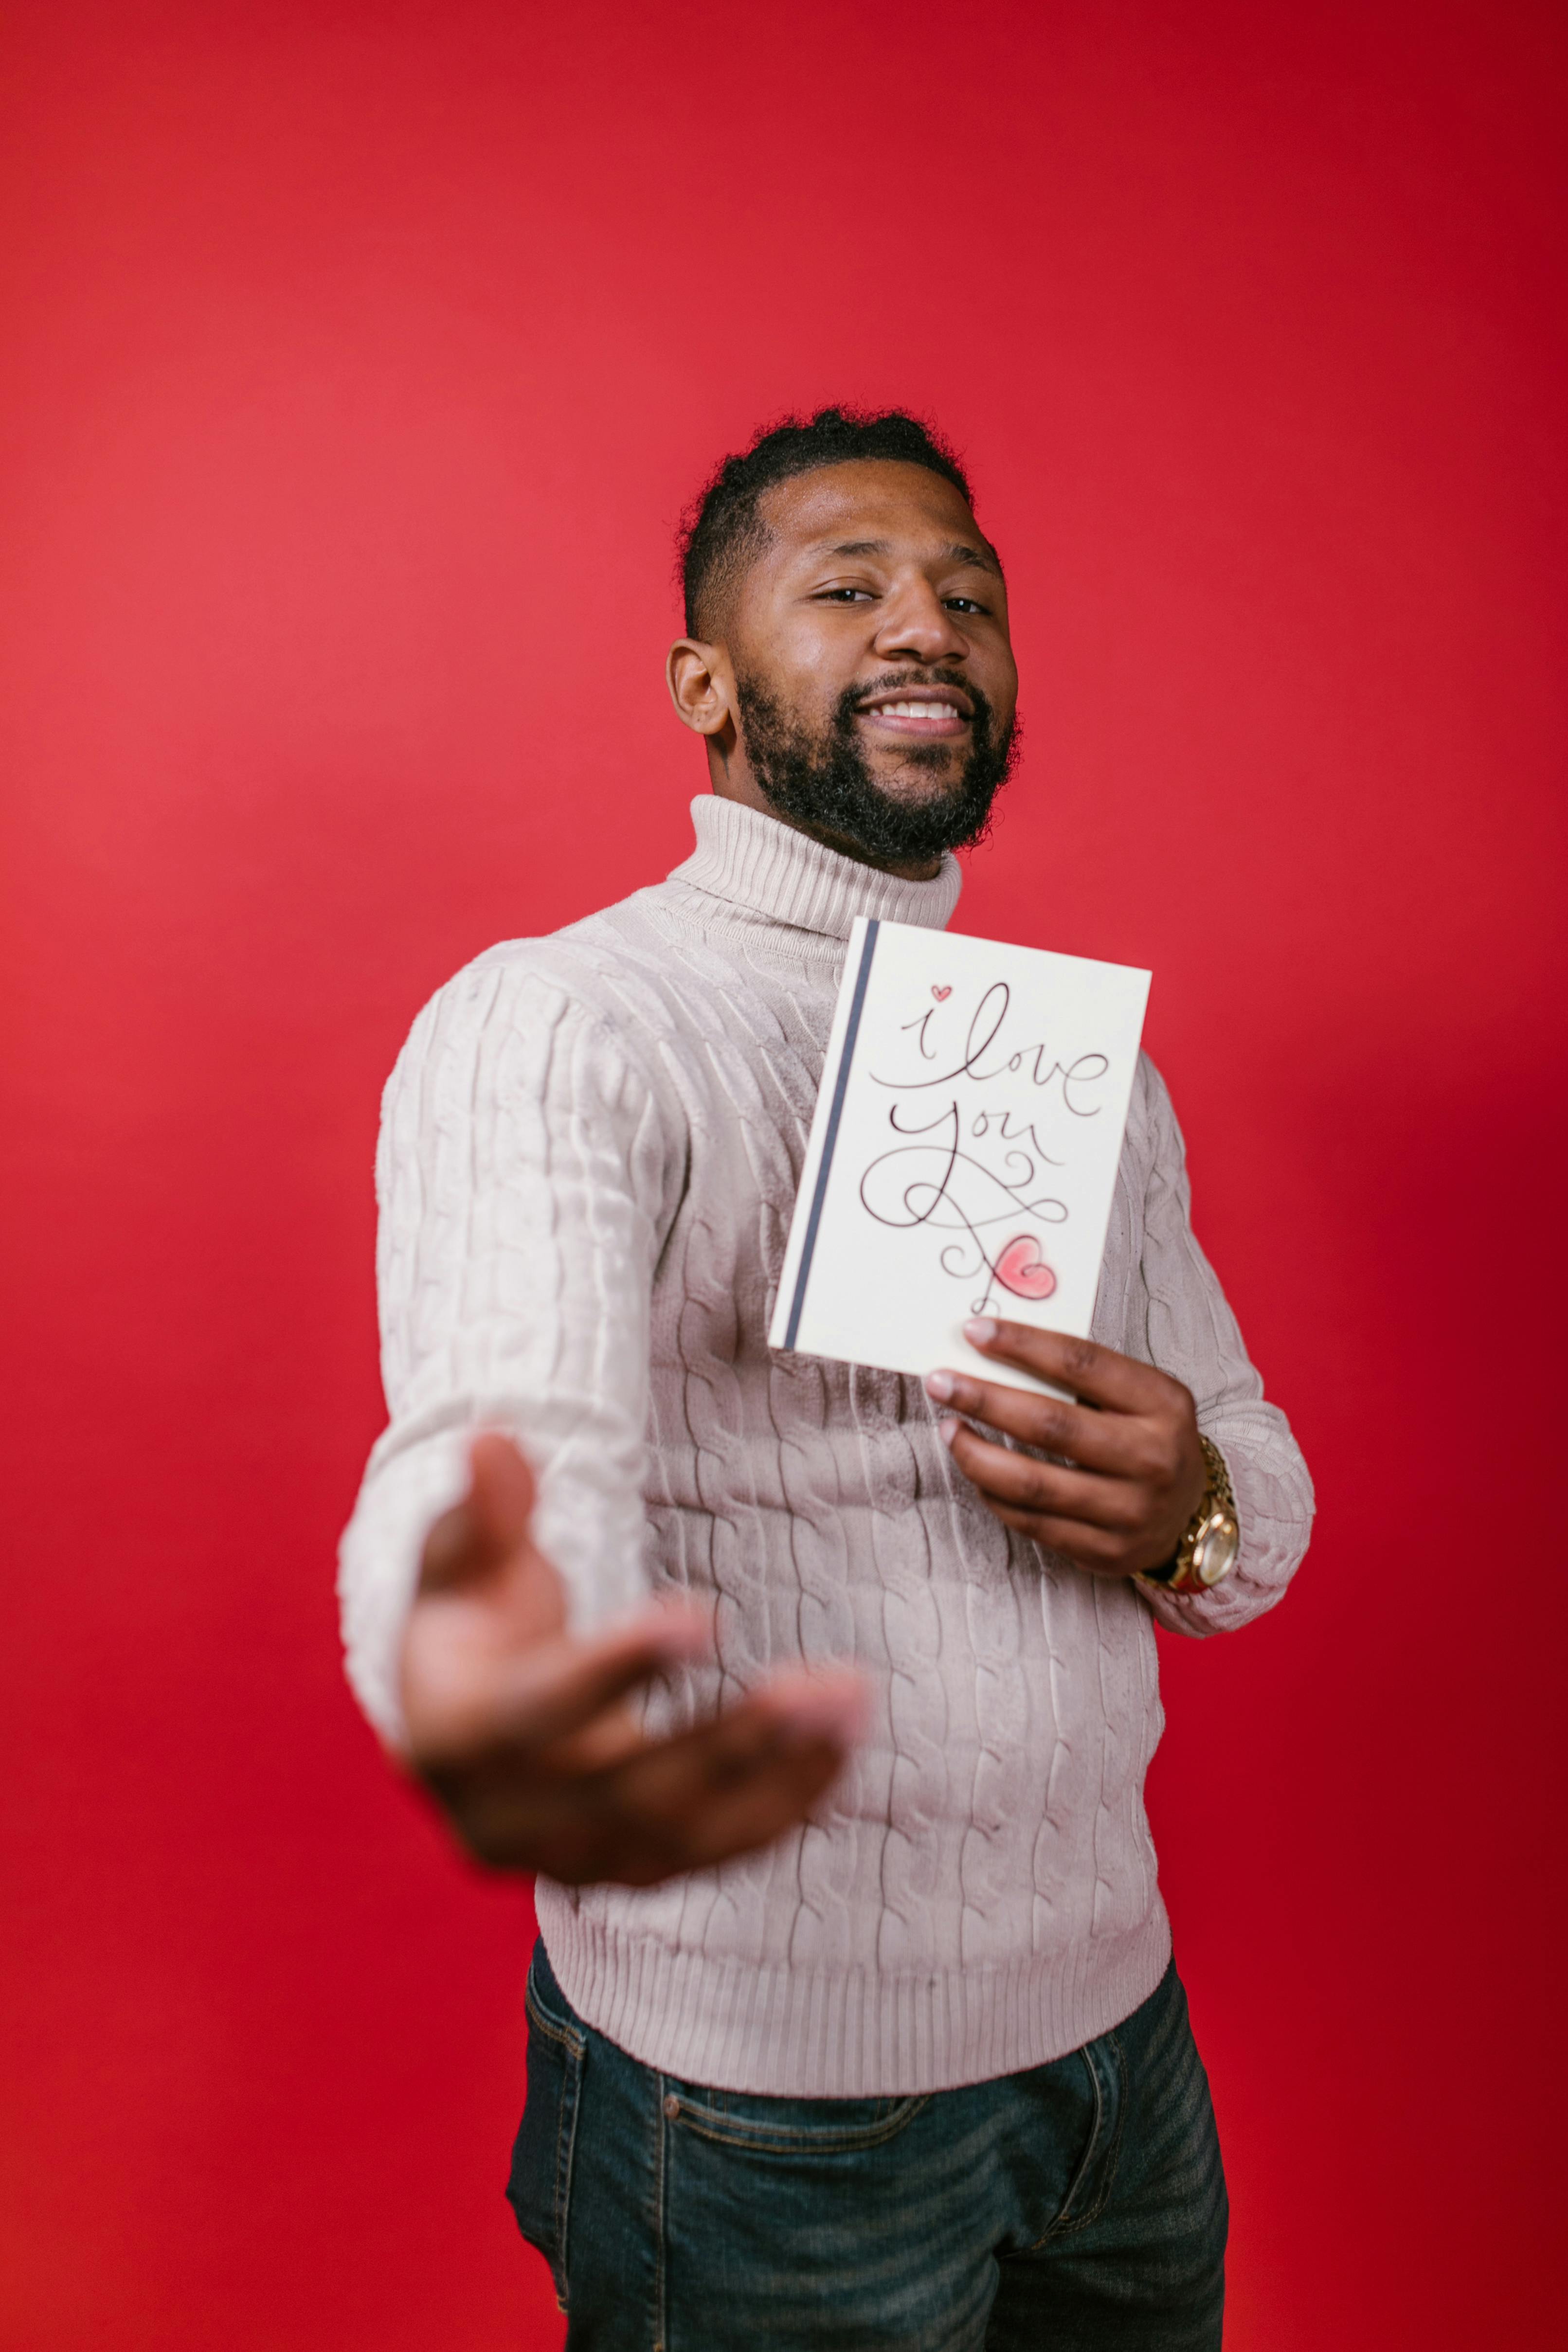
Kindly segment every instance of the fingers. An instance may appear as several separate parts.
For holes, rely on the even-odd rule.
[[[1060,1519],[994,1503],[990,1507],[999,1521],[1036,1543],[1068,1559],[1077,1566],[1094,1573],[1120,1577],[1134,1572],[1140,1562],[1130,1556],[1127,1538],[1074,1519]]]
[[[798,1673],[780,1677],[717,1716],[668,1739],[647,1743],[611,1775],[613,1798],[648,1864],[661,1876],[675,1868],[705,1866],[771,1838],[800,1818],[842,1763],[863,1728],[867,1697],[858,1675],[814,1676]]]
[[[1089,1404],[1025,1391],[944,1369],[927,1377],[926,1391],[938,1403],[957,1408],[1034,1451],[1025,1454],[984,1437],[952,1414],[941,1426],[956,1462],[1002,1523],[1094,1570],[1130,1575],[1168,1559],[1203,1489],[1205,1472],[1192,1395],[1178,1381],[1091,1342],[979,1318],[964,1328],[975,1347],[1071,1390]]]
[[[707,1866],[770,1841],[801,1820],[838,1771],[864,1718],[865,1693],[858,1675],[792,1675],[776,1681],[714,1718],[666,1740],[632,1739],[627,1751],[607,1769],[585,1769],[567,1755],[527,1757],[498,1750],[479,1769],[426,1772],[471,1852],[495,1866],[542,1870],[570,1885],[605,1879],[646,1885],[681,1870]]]
[[[1068,1456],[1083,1468],[1125,1478],[1157,1472],[1155,1425],[1130,1414],[1105,1412],[943,1369],[926,1377],[925,1389],[931,1398],[1041,1451]]]
[[[962,1422],[942,1424],[953,1458],[992,1505],[1005,1505],[1016,1512],[1047,1515],[1111,1532],[1129,1533],[1139,1525],[1142,1511],[1142,1489],[1125,1478],[1108,1477],[1034,1459],[986,1440]]]
[[[839,1774],[845,1761],[845,1750],[829,1740],[818,1739],[797,1750],[771,1759],[739,1785],[717,1794],[679,1825],[679,1843],[662,1854],[651,1840],[627,1859],[631,1883],[647,1883],[676,1871],[711,1867],[770,1843],[804,1821]]]
[[[1134,1414],[1152,1412],[1180,1387],[1166,1375],[1090,1340],[983,1316],[964,1324],[965,1336],[978,1351],[1018,1367],[1110,1411]]]
[[[1004,1525],[1096,1572],[1133,1575],[1170,1559],[1202,1488],[1204,1473],[1201,1454],[1186,1477],[1159,1481],[1111,1478],[1020,1454],[990,1442],[952,1417],[942,1423],[942,1433],[961,1469],[970,1477],[986,1506]]]
[[[792,1753],[773,1755],[721,1790],[708,1789],[700,1780],[670,1788],[657,1803],[638,1803],[629,1791],[610,1782],[523,1788],[505,1784],[477,1804],[470,1793],[447,1808],[471,1853],[494,1867],[543,1873],[568,1885],[602,1882],[648,1886],[678,1874],[713,1866],[773,1842],[805,1819],[843,1767],[845,1751],[831,1743],[822,1740]]]

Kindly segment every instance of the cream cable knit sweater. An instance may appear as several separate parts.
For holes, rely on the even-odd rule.
[[[1156,1986],[1171,1947],[1141,1790],[1163,1724],[1150,1606],[1130,1583],[1091,1579],[1000,1528],[953,1468],[917,1381],[767,1349],[765,1336],[848,931],[857,912],[942,928],[961,887],[955,862],[927,884],[889,878],[735,803],[695,802],[697,852],[667,880],[549,939],[499,945],[459,973],[420,1014],[387,1088],[378,1165],[379,1275],[389,1427],[374,1450],[341,1558],[349,1675],[373,1721],[398,1740],[397,1647],[426,1527],[462,1488],[468,1435],[480,1423],[513,1429],[542,1474],[538,1530],[588,1625],[658,1587],[686,1589],[716,1603],[718,1655],[658,1703],[663,1719],[714,1706],[780,1662],[855,1660],[876,1692],[868,1736],[813,1822],[764,1853],[645,1891],[537,1885],[539,1920],[558,1980],[584,2017],[644,2062],[685,2080],[761,2093],[852,2096],[915,2094],[1043,2063],[1116,2024]],[[1146,1061],[1135,1087],[1094,1320],[1096,1337],[1184,1380],[1232,1471],[1245,1541],[1239,1570],[1212,1595],[1154,1602],[1165,1623],[1198,1634],[1241,1624],[1276,1602],[1307,1545],[1311,1486],[1283,1415],[1266,1402],[1221,1290],[1190,1232],[1181,1139],[1160,1078]]]

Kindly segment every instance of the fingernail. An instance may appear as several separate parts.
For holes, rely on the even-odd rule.
[[[952,1374],[943,1369],[929,1373],[924,1382],[928,1395],[939,1402],[946,1402],[952,1399],[954,1392],[954,1379]]]
[[[960,1426],[958,1416],[947,1415],[942,1418],[939,1424],[940,1433],[944,1444],[951,1447]]]
[[[978,1317],[967,1320],[963,1328],[966,1336],[975,1346],[984,1346],[994,1341],[997,1335],[998,1324],[994,1318],[987,1317]]]

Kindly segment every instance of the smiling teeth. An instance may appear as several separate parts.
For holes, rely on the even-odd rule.
[[[937,702],[901,700],[894,703],[877,706],[883,716],[901,716],[923,719],[943,719],[957,715],[954,706],[945,701]]]

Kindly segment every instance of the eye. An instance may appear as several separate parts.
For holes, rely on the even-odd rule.
[[[859,601],[872,601],[871,591],[860,586],[836,586],[818,592],[816,601],[821,601],[848,604]]]
[[[958,610],[967,613],[984,614],[987,608],[973,598],[962,596],[954,596],[943,600],[948,609]]]

